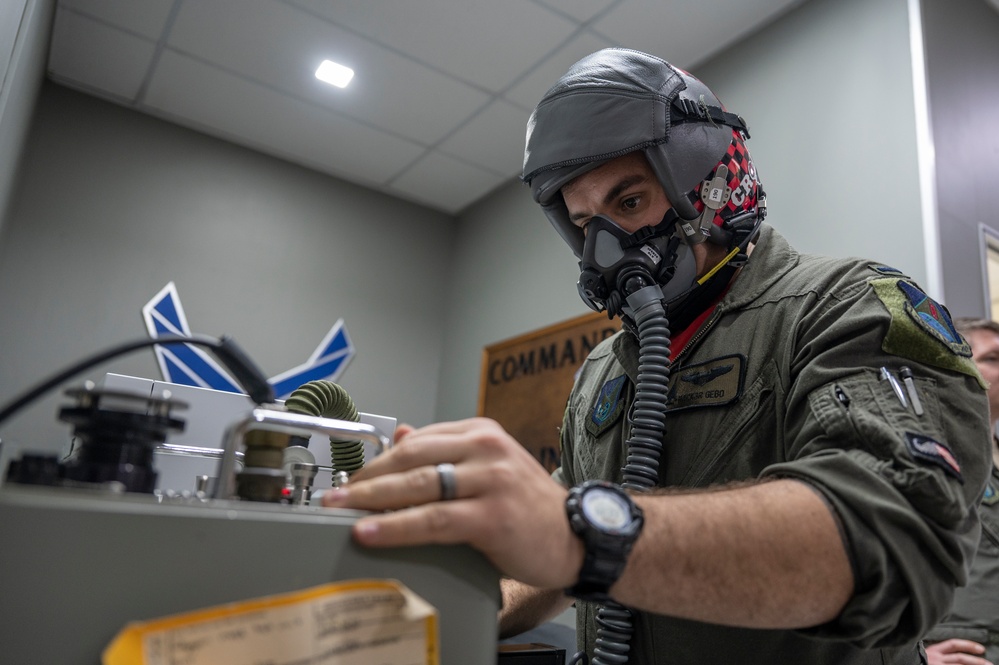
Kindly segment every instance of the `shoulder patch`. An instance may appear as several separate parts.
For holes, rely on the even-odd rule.
[[[585,425],[588,432],[595,437],[599,436],[619,419],[624,410],[623,389],[627,380],[627,375],[622,375],[606,382],[600,390],[590,415],[587,419]]]
[[[906,296],[905,309],[907,314],[921,327],[932,336],[936,338],[958,355],[970,358],[972,354],[970,346],[955,329],[950,316],[946,309],[939,305],[914,285],[900,279],[897,283],[898,289]]]
[[[886,274],[903,275],[902,271],[890,266],[884,265],[869,265],[870,269],[880,274]]]
[[[913,458],[919,461],[929,462],[938,466],[957,479],[963,484],[964,482],[959,463],[950,448],[945,444],[923,435],[905,431],[905,438],[908,450]]]
[[[956,330],[947,309],[936,302],[909,280],[891,277],[871,279],[870,284],[891,316],[889,328],[881,347],[887,353],[945,369],[960,372],[975,378],[983,388],[987,387],[971,359],[971,348]]]

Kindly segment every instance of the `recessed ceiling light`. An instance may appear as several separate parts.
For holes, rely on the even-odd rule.
[[[354,70],[329,60],[324,60],[316,71],[315,75],[319,79],[338,87],[342,88],[346,87],[354,75]]]

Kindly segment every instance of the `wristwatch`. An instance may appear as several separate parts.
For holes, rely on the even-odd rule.
[[[600,602],[610,600],[609,590],[622,573],[633,545],[641,531],[644,521],[643,512],[626,492],[618,486],[604,481],[591,480],[572,488],[566,500],[566,510],[572,531],[582,539],[585,547],[585,558],[576,584],[565,591],[568,595],[584,600]]]

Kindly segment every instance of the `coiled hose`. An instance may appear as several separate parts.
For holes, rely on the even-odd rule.
[[[670,370],[670,331],[664,308],[660,300],[652,299],[635,310],[639,341],[639,363],[632,433],[628,440],[626,464],[623,470],[623,488],[639,491],[647,491],[659,483],[659,462],[665,430],[665,418]],[[627,663],[633,631],[631,610],[615,602],[607,602],[598,609],[596,618],[597,634],[592,665],[622,665]],[[586,654],[576,654],[571,662],[577,662]]]
[[[359,415],[351,397],[340,385],[328,380],[314,380],[302,385],[293,392],[285,402],[286,409],[294,413],[355,422],[359,421]],[[331,461],[334,471],[344,471],[350,476],[364,465],[363,441],[339,439],[330,436]]]

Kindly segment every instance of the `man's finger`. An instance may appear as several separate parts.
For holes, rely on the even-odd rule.
[[[362,518],[354,525],[353,534],[360,544],[371,547],[396,547],[430,543],[451,544],[469,542],[476,515],[465,501],[427,504],[390,513],[369,516]]]
[[[344,487],[330,490],[324,493],[322,500],[323,506],[378,511],[433,502],[441,498],[441,481],[435,466],[425,465],[407,471],[379,476],[366,480],[359,481],[353,480]]]
[[[429,437],[423,435],[421,430],[416,430],[405,437],[405,441],[371,460],[351,477],[351,482],[370,479],[381,475],[404,472],[419,467],[449,461],[455,463],[467,458],[469,446],[464,437],[458,434],[446,434]]]

